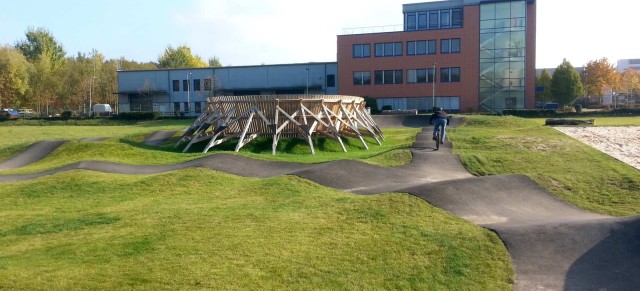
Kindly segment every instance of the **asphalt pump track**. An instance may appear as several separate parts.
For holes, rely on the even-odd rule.
[[[432,128],[427,125],[427,116],[377,116],[376,121],[380,127],[423,127],[423,131],[418,134],[411,150],[413,158],[410,164],[394,168],[385,168],[356,161],[340,160],[317,164],[305,164],[256,160],[229,154],[215,154],[187,162],[169,165],[129,165],[99,161],[84,161],[37,173],[0,175],[0,182],[17,182],[77,169],[124,174],[153,174],[193,167],[203,167],[241,176],[263,178],[282,175],[296,175],[326,186],[357,194],[366,195],[389,192],[410,193],[434,205],[497,233],[509,251],[516,273],[514,290],[637,290],[640,286],[640,217],[611,217],[588,212],[562,201],[524,175],[473,176],[466,171],[458,157],[452,154],[450,142],[444,143],[437,152],[431,137]],[[62,145],[66,141],[42,141],[34,144],[10,159],[0,163],[0,170],[16,169],[38,161]],[[172,132],[158,132],[147,139],[146,145],[158,145],[172,136]]]

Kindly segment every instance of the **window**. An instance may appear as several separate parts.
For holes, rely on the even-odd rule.
[[[427,12],[419,12],[418,15],[418,28],[419,30],[423,30],[427,29]]]
[[[335,74],[328,74],[326,77],[326,86],[329,87],[335,87]]]
[[[407,83],[433,83],[434,79],[434,69],[417,69],[413,70],[407,70]]]
[[[403,82],[403,71],[401,70],[377,70],[379,71],[375,71],[375,84],[402,84]]]
[[[439,27],[439,11],[435,10],[437,11],[430,11],[429,14],[429,29],[438,29]]]
[[[405,24],[405,30],[409,31],[418,30],[431,30],[440,29],[459,28],[463,27],[463,8],[455,8],[453,9],[446,9],[412,12],[406,13]],[[519,11],[522,9],[517,9],[512,7],[512,9]],[[521,18],[524,19],[524,17],[516,18],[517,21]]]
[[[394,54],[393,49],[394,51],[394,44],[392,43],[385,43],[384,46],[384,56],[393,56]]]
[[[180,112],[180,102],[174,102],[174,112]]]
[[[189,102],[184,102],[184,104],[185,112],[189,113],[190,111],[190,109]]]
[[[204,79],[204,90],[207,91],[211,91],[212,89],[212,79]]]
[[[407,44],[407,55],[416,55],[435,54],[436,41],[434,40],[430,40],[426,41],[408,41]]]
[[[416,30],[416,13],[407,13],[406,20],[406,30]]]
[[[180,91],[180,81],[178,80],[173,80],[173,91]]]
[[[451,27],[455,28],[459,28],[462,27],[463,21],[463,16],[462,9],[458,8],[459,9],[452,9],[452,16]]]
[[[441,71],[441,76],[440,81],[443,82],[460,82],[460,68],[458,67],[453,67],[451,68],[442,68]]]
[[[375,46],[375,56],[378,57],[400,56],[402,56],[402,42],[391,42],[387,43],[376,43]]]
[[[451,17],[450,19],[451,14],[449,13],[451,13],[449,9],[445,10],[441,10],[440,13],[440,28],[450,28],[451,26]]]
[[[353,47],[353,58],[369,58],[370,56],[370,44],[354,44]]]
[[[460,40],[461,39],[458,38],[454,39],[442,39],[441,42],[441,53],[445,54],[448,53],[459,53],[460,51]]]
[[[189,84],[188,80],[183,80],[183,91],[188,91],[189,89]]]
[[[361,72],[354,72],[353,75],[353,84],[356,85],[370,85],[371,83],[371,76],[369,71],[363,71]]]
[[[200,91],[201,89],[201,80],[199,79],[194,79],[193,82],[194,91]]]
[[[202,103],[200,102],[194,102],[195,113],[201,113],[202,111]]]

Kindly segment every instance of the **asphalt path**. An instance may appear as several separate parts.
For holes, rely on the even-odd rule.
[[[577,208],[559,199],[524,175],[473,176],[466,171],[457,156],[452,154],[450,141],[435,151],[427,116],[375,116],[376,122],[381,127],[423,127],[411,149],[413,158],[410,164],[400,167],[386,168],[355,161],[342,160],[316,164],[304,164],[255,160],[230,154],[215,154],[184,163],[169,165],[128,165],[98,161],[83,161],[52,170],[33,174],[0,175],[0,182],[12,182],[28,180],[69,170],[78,169],[125,174],[153,174],[191,167],[204,167],[241,176],[263,178],[282,175],[296,175],[329,187],[363,195],[391,192],[410,193],[436,206],[497,233],[510,253],[516,273],[515,290],[636,290],[640,284],[640,217],[617,218],[591,213]],[[44,141],[35,144],[16,156],[0,164],[0,170],[14,169],[37,161],[55,150],[63,141]],[[144,141],[146,145],[161,145],[176,132],[160,132]],[[454,117],[451,127],[461,120]]]

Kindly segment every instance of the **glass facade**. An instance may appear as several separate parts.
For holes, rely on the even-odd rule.
[[[479,110],[498,112],[507,109],[523,109],[525,105],[525,77],[526,43],[526,1],[510,1],[485,4],[480,4],[480,53],[479,92]]]

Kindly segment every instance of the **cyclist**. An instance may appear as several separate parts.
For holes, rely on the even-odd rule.
[[[442,127],[442,130],[441,143],[443,143],[446,135],[446,126],[449,122],[449,117],[445,111],[440,107],[436,107],[438,108],[433,108],[435,109],[433,114],[432,114],[430,119],[429,124],[433,125],[435,124],[433,131],[433,140],[436,140],[436,134],[438,131],[439,127]]]

